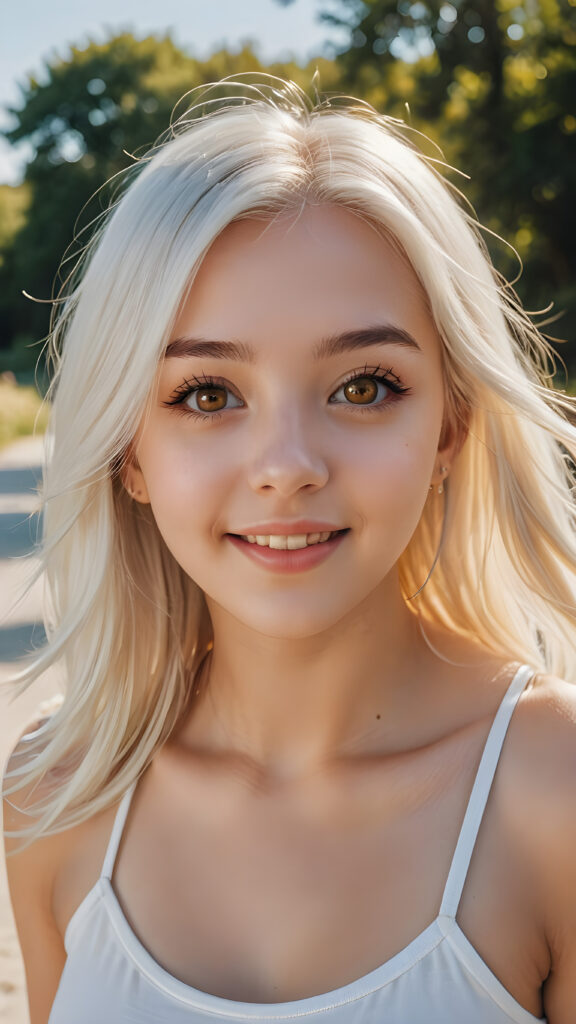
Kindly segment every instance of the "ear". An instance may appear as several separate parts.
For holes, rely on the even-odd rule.
[[[143,504],[150,504],[150,499],[143,474],[135,455],[131,454],[121,472],[121,476],[122,482],[127,492],[132,499]]]
[[[462,448],[468,436],[468,426],[465,421],[451,417],[446,419],[443,425],[436,457],[434,473],[430,482],[432,486],[440,486],[446,479],[454,462]]]

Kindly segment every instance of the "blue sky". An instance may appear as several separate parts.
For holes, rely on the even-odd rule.
[[[56,52],[62,54],[69,43],[80,44],[89,37],[102,38],[112,30],[130,29],[138,36],[169,30],[178,44],[198,56],[204,56],[220,46],[235,48],[247,37],[257,42],[260,55],[267,61],[289,53],[303,59],[321,53],[326,43],[338,42],[340,38],[334,29],[317,21],[319,8],[330,6],[325,0],[297,0],[289,7],[282,7],[273,0],[161,0],[101,0],[87,6],[78,0],[21,0],[10,5],[9,24],[5,15],[0,40],[0,107],[19,104],[18,82],[25,80],[27,73],[40,73],[44,59]],[[16,182],[20,175],[23,156],[0,139],[0,182]],[[0,112],[0,126],[8,123],[3,108]]]

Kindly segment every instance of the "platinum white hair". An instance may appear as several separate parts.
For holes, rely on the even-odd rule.
[[[447,503],[433,495],[398,568],[407,600],[420,589],[442,543],[432,575],[414,600],[422,619],[473,639],[497,653],[576,682],[576,554],[572,460],[576,455],[576,428],[570,423],[571,399],[549,386],[549,347],[491,264],[477,223],[439,172],[438,162],[417,152],[404,125],[357,101],[312,104],[293,83],[241,77],[193,95],[194,104],[129,176],[129,183],[96,232],[53,331],[52,350],[56,366],[52,419],[53,453],[45,478],[43,564],[48,591],[47,644],[20,673],[16,683],[22,690],[54,662],[63,662],[67,689],[63,704],[15,753],[5,784],[7,794],[41,779],[55,778],[21,836],[29,839],[75,825],[118,799],[151,759],[188,707],[194,675],[210,644],[210,624],[202,593],[168,552],[149,509],[130,501],[121,482],[121,470],[141,419],[178,310],[209,247],[228,224],[240,218],[271,219],[309,203],[342,205],[380,230],[409,261],[422,283],[442,342],[448,419],[465,425],[468,436],[451,470]]]

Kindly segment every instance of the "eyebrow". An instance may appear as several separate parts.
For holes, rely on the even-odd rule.
[[[393,345],[415,349],[421,351],[420,347],[414,338],[405,330],[390,324],[384,324],[350,330],[323,338],[313,351],[313,359],[318,360],[332,357],[362,348],[384,345]],[[209,340],[191,337],[179,337],[169,343],[164,354],[166,358],[203,357],[253,363],[257,360],[255,350],[248,344],[229,341]]]

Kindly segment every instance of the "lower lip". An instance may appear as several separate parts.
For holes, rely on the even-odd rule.
[[[258,564],[270,570],[285,573],[293,573],[302,572],[313,568],[318,565],[332,554],[344,539],[348,530],[326,541],[295,550],[279,550],[246,541],[235,535],[229,534],[225,535],[231,543]]]

